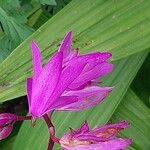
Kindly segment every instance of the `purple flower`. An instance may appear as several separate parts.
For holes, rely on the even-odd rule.
[[[114,124],[109,124],[97,127],[93,129],[90,129],[88,123],[86,122],[78,129],[75,130],[71,129],[71,131],[63,135],[63,136],[60,140],[61,148],[62,146],[63,150],[103,150],[118,150],[126,148],[130,143],[131,145],[131,141],[130,139],[126,139],[118,138],[116,136],[120,130],[122,130],[128,126],[128,123],[125,121]]]
[[[87,54],[80,55],[77,49],[71,51],[71,31],[65,37],[58,51],[55,53],[44,67],[42,67],[40,50],[35,42],[32,42],[31,46],[32,50],[33,70],[33,77],[27,79],[27,92],[29,108],[29,112],[33,115],[31,116],[39,117],[43,116],[47,112],[55,110],[62,110],[79,111],[93,106],[101,102],[108,94],[112,89],[111,87],[98,87],[99,81],[98,83],[97,79],[104,76],[112,71],[112,64],[106,61],[111,57],[111,53],[105,52],[95,52]]]
[[[8,137],[11,133],[13,129],[13,123],[17,120],[17,116],[13,114],[7,113],[4,113],[0,114],[0,140],[2,140]]]

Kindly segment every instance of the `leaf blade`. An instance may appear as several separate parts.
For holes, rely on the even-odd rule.
[[[149,123],[150,125],[150,110],[136,95],[131,89],[129,89],[123,100],[119,105],[119,106],[115,112],[113,117],[112,118],[113,121],[125,120],[129,121],[130,125],[128,130],[123,131],[120,135],[124,137],[128,137],[132,138],[133,142],[133,143],[131,146],[137,150],[140,149],[148,150],[150,146],[149,142],[150,134],[149,132],[150,128]],[[142,137],[142,141],[141,139],[140,137]]]
[[[1,93],[0,98],[2,102],[25,94],[25,87],[23,86],[27,77],[31,75],[31,56],[30,51],[29,44],[32,39],[36,39],[37,42],[43,50],[44,62],[45,63],[48,57],[57,49],[57,45],[60,41],[65,32],[69,30],[73,30],[75,34],[73,41],[73,47],[79,47],[83,53],[90,51],[93,49],[101,49],[107,51],[111,51],[113,54],[113,60],[120,59],[141,51],[149,47],[150,34],[150,27],[149,10],[150,2],[145,0],[145,1],[140,0],[136,3],[130,0],[124,1],[119,1],[116,3],[113,1],[108,1],[98,0],[93,4],[88,0],[79,3],[78,4],[79,0],[77,0],[70,3],[61,11],[53,17],[40,28],[31,36],[20,45],[0,66],[1,71],[0,74],[0,83],[1,87],[0,89]],[[10,91],[9,97],[6,91]],[[110,10],[107,13],[106,10]],[[17,90],[19,92],[14,92]]]

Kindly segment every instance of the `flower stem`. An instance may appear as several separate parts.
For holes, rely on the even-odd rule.
[[[49,117],[46,113],[43,117],[48,127],[50,135],[49,142],[47,150],[52,150],[54,145],[54,143],[58,143],[59,145],[59,140],[56,136],[55,138],[55,129],[53,124],[51,120],[51,118],[52,112],[50,115],[50,119]]]
[[[17,116],[17,120],[16,121],[31,120],[32,118],[32,116]]]

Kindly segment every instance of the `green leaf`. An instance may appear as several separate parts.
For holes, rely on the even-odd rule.
[[[149,143],[150,135],[150,110],[135,94],[130,88],[123,99],[123,100],[119,105],[119,106],[115,112],[113,118],[112,116],[112,120],[116,122],[122,120],[127,120],[130,124],[129,128],[128,129],[123,131],[120,135],[121,135],[124,137],[130,137],[133,141],[132,147],[137,150],[149,150],[150,146],[150,141]]]
[[[3,29],[4,34],[5,34],[0,41],[0,54],[2,55],[0,61],[4,60],[11,52],[14,48],[18,46],[23,40],[33,33],[33,30],[25,24],[27,20],[25,15],[21,8],[20,4],[18,0],[12,1],[7,0],[5,1],[0,0],[0,22]],[[7,40],[4,42],[5,38]]]
[[[51,5],[47,6],[47,5],[43,7],[45,9],[43,9],[46,15],[50,17],[52,17],[54,15],[69,3],[71,0],[56,0],[57,5],[52,5],[54,6]]]
[[[9,37],[4,34],[0,39],[0,62],[1,62],[12,52],[9,50],[15,48],[15,44],[13,44],[13,43],[10,39]]]
[[[143,99],[143,103],[144,101],[146,105],[150,108],[150,68],[149,70],[150,64],[150,56],[149,54],[141,68],[140,69],[131,86],[131,87],[137,95],[138,96],[139,96],[142,101]]]
[[[30,46],[31,40],[35,39],[43,51],[44,63],[55,50],[58,49],[58,45],[67,31],[73,30],[74,34],[73,43],[73,47],[78,47],[82,53],[88,52],[96,49],[103,51],[109,51],[113,53],[113,57],[112,60],[120,59],[144,50],[149,47],[150,34],[150,20],[149,16],[150,12],[150,1],[144,0],[138,0],[140,1],[132,0],[128,0],[124,1],[120,0],[116,2],[113,0],[108,1],[102,0],[96,0],[92,4],[90,0],[81,1],[79,0],[73,0],[65,7],[58,13],[47,22],[40,28],[31,36],[26,40],[18,47],[13,52],[0,66],[0,87],[0,101],[2,102],[25,94],[25,81],[27,77],[31,75],[31,53]]]
[[[54,0],[40,0],[41,4],[53,5],[57,5],[56,1]]]
[[[104,80],[105,85],[110,86],[115,86],[115,87],[108,98],[102,104],[95,107],[91,109],[81,112],[73,112],[75,113],[67,112],[58,112],[53,115],[54,125],[55,123],[57,134],[57,136],[62,136],[63,133],[70,127],[74,128],[79,127],[79,126],[83,121],[87,120],[90,122],[91,126],[95,126],[99,124],[106,123],[110,118],[122,99],[135,75],[142,64],[147,54],[147,52],[139,54],[132,56],[128,58],[115,62],[114,70],[113,73],[106,77]],[[24,150],[28,149],[37,150],[46,149],[46,146],[48,142],[48,132],[46,128],[46,124],[42,122],[44,121],[43,120],[39,120],[34,128],[32,127],[30,122],[24,122],[18,135],[13,148],[14,150],[18,148],[18,149],[22,149]]]

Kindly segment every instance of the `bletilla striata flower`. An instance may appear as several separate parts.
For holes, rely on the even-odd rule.
[[[33,70],[33,74],[32,78],[27,78],[27,92],[29,108],[29,112],[35,117],[41,117],[46,113],[50,111],[56,110],[60,110],[79,111],[93,106],[101,102],[108,94],[112,89],[111,87],[99,87],[97,79],[104,76],[112,71],[112,64],[106,61],[111,57],[111,53],[105,52],[95,52],[87,54],[80,55],[77,49],[71,51],[71,32],[66,34],[66,35],[57,52],[55,53],[44,67],[42,66],[40,50],[36,43],[32,42],[31,46],[32,50]]]
[[[128,126],[128,123],[125,121],[114,124],[109,124],[97,127],[93,129],[90,129],[88,123],[86,122],[78,129],[75,130],[71,129],[71,131],[63,135],[64,136],[60,139],[60,143],[63,150],[120,150],[126,148],[130,143],[131,145],[131,141],[130,139],[126,139],[118,138],[116,136],[120,130],[122,130]]]
[[[0,115],[0,140],[2,140],[8,137],[11,133],[13,129],[13,125],[16,120],[17,120],[17,116],[13,114],[7,113],[3,113],[1,114]]]

